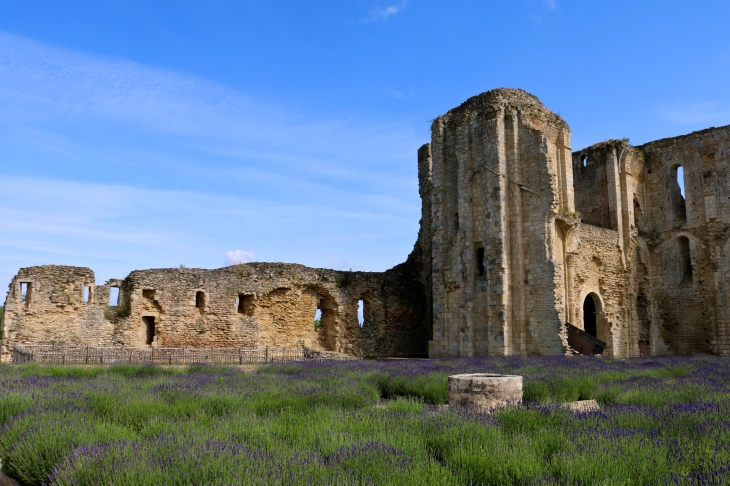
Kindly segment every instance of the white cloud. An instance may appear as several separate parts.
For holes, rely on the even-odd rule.
[[[370,10],[365,20],[367,22],[373,22],[387,19],[396,15],[406,7],[406,2],[405,0],[398,3],[387,6],[377,6]]]
[[[556,10],[558,6],[556,0],[542,0],[543,5],[550,10]]]
[[[659,116],[664,119],[671,122],[683,124],[691,124],[710,123],[716,121],[721,121],[725,124],[730,118],[730,109],[717,102],[691,102],[687,103],[678,103],[660,106],[658,110]]]
[[[336,270],[342,270],[344,271],[351,270],[353,267],[352,263],[346,259],[342,258],[332,258],[325,264],[324,268],[328,268]]]
[[[257,261],[257,257],[255,251],[233,250],[235,251],[227,251],[225,255],[225,262],[227,266],[235,265]]]

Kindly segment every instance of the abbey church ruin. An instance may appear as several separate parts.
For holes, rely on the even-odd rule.
[[[406,262],[385,272],[346,272],[277,263],[252,263],[212,270],[182,268],[134,271],[127,278],[96,286],[94,273],[88,268],[47,265],[21,269],[12,282],[6,299],[1,359],[8,362],[13,345],[35,343],[98,346],[207,347],[301,346],[359,356],[404,356],[553,355],[569,353],[566,321],[607,343],[604,355],[621,358],[673,354],[730,353],[730,125],[634,146],[623,140],[608,140],[573,153],[569,124],[523,90],[496,89],[471,98],[433,122],[431,143],[418,149],[419,191],[423,202],[419,238]]]

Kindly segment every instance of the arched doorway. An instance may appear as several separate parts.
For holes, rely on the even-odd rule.
[[[588,333],[597,338],[597,327],[596,304],[592,295],[588,294],[585,299],[583,305],[583,316],[584,330]]]

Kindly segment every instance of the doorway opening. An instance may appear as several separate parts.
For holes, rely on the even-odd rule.
[[[596,306],[595,302],[592,296],[590,294],[586,296],[583,306],[583,310],[584,330],[588,333],[597,338],[597,329]]]
[[[146,338],[145,345],[152,345],[154,340],[155,332],[155,316],[143,316],[142,319],[145,326],[146,334]]]

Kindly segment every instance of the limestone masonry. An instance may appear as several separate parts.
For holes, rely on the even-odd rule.
[[[471,98],[432,123],[432,142],[418,149],[418,172],[423,214],[417,243],[406,262],[385,272],[345,272],[276,263],[253,263],[212,270],[186,268],[134,271],[125,279],[96,286],[93,272],[87,268],[46,265],[21,269],[11,283],[6,303],[1,360],[8,361],[13,344],[25,343],[178,347],[215,347],[300,346],[355,355],[454,356],[521,354],[561,354],[568,353],[566,320],[609,344],[604,355],[619,357],[700,353],[730,354],[730,288],[730,125],[632,147],[626,140],[610,140],[572,153],[570,126],[533,96],[521,90],[496,89]],[[364,304],[364,323],[358,322],[358,302]],[[315,314],[319,308],[322,317],[315,327]],[[678,181],[683,172],[684,195]]]

